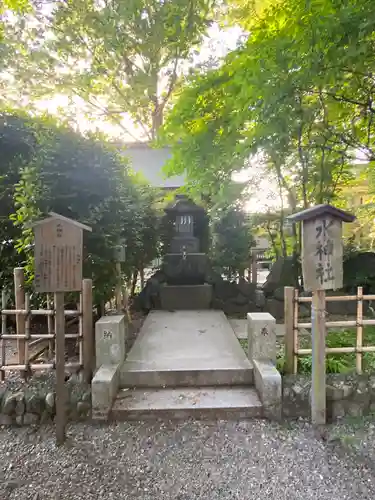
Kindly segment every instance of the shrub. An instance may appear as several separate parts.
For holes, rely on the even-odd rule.
[[[347,354],[327,354],[326,359],[326,373],[347,373],[354,372],[356,368],[356,353],[349,353]],[[331,348],[346,347],[354,347],[356,344],[356,329],[347,329],[340,331],[331,331],[327,334],[326,341],[326,346]],[[297,373],[310,374],[312,369],[312,355],[298,356]],[[375,372],[375,353],[363,353],[363,372]],[[375,327],[365,327],[363,345],[375,345]],[[277,354],[277,361],[276,359],[277,369],[284,374],[285,358],[285,354],[284,345],[280,345]],[[301,337],[300,344],[302,348],[311,348],[311,337]],[[246,353],[247,352],[248,340],[239,340]]]
[[[326,359],[326,373],[345,373],[354,372],[356,368],[356,353],[348,353],[346,354],[327,354]],[[326,341],[326,346],[331,348],[346,347],[354,347],[356,344],[356,329],[347,329],[338,331],[331,331],[327,334]],[[306,355],[298,357],[298,373],[311,373],[312,367],[312,355]],[[375,353],[363,353],[363,371],[372,373],[375,369]],[[375,345],[375,328],[364,327],[364,345]],[[278,369],[283,373],[284,364],[285,360],[284,355],[284,347],[282,346],[279,351],[277,359]],[[302,348],[311,348],[311,338],[302,337],[300,343]]]
[[[92,233],[85,235],[84,254],[84,276],[94,278],[94,299],[96,303],[109,299],[113,294],[117,279],[113,248],[119,241],[125,239],[127,247],[127,259],[122,268],[125,277],[130,277],[137,266],[146,265],[157,255],[157,215],[153,208],[154,191],[145,184],[141,184],[128,168],[124,158],[120,157],[115,149],[93,137],[85,138],[65,126],[59,126],[50,119],[32,119],[3,113],[0,125],[3,131],[0,141],[11,146],[6,165],[2,164],[4,172],[10,165],[15,186],[9,191],[7,212],[15,224],[2,224],[3,234],[9,234],[13,242],[13,253],[16,249],[26,262],[29,283],[33,278],[33,235],[29,226],[32,221],[52,211],[92,226]],[[7,262],[8,273],[13,273]],[[6,185],[3,180],[2,187],[3,193]]]
[[[245,269],[249,267],[251,246],[253,245],[253,239],[251,233],[251,229],[245,213],[240,207],[233,206],[221,207],[211,214],[212,224],[212,245],[210,255],[213,268],[219,273],[224,275],[229,279],[234,279],[244,276]]]

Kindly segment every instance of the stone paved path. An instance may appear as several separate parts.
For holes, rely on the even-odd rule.
[[[338,452],[332,444],[314,438],[311,428],[303,423],[281,426],[264,421],[254,421],[238,423],[220,422],[216,423],[188,422],[177,424],[119,424],[101,427],[84,424],[75,425],[69,429],[69,441],[64,448],[55,448],[53,429],[45,426],[42,430],[12,429],[0,429],[0,499],[5,500],[80,500],[122,499],[133,500],[211,500],[222,499],[261,500],[363,500],[375,498],[375,474],[370,466],[345,452]]]
[[[250,364],[233,331],[225,315],[220,311],[209,310],[195,311],[181,311],[176,312],[164,311],[151,311],[143,323],[140,333],[126,359],[125,368],[156,370],[197,370],[202,369],[249,368]]]

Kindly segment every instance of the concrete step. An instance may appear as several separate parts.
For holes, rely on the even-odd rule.
[[[125,362],[121,370],[120,377],[120,387],[139,387],[158,388],[214,386],[224,386],[249,385],[253,383],[253,367],[249,361],[247,368],[238,368],[232,367],[222,368],[218,367],[195,369],[180,369],[176,368],[170,369],[147,369],[135,363]]]
[[[251,387],[207,387],[185,388],[161,389],[124,389],[119,392],[111,411],[111,419],[116,421],[135,420],[177,420],[190,418],[199,419],[237,419],[258,418],[262,417],[262,404],[255,389]]]

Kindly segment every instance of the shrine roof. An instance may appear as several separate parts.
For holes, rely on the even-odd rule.
[[[349,213],[331,205],[327,204],[322,204],[315,206],[291,215],[286,218],[288,220],[292,222],[306,221],[311,220],[322,217],[328,215],[339,220],[343,222],[352,222],[356,219],[355,215]]]
[[[197,212],[201,213],[206,211],[203,207],[199,206],[192,201],[184,195],[176,195],[175,199],[165,208],[165,212],[185,213],[186,214]]]
[[[86,230],[92,232],[92,228],[88,226],[70,218],[66,217],[54,212],[49,212],[49,217],[42,219],[31,224],[31,227],[35,227],[41,225],[43,225],[52,221],[53,220],[60,220],[64,222],[68,223],[79,228],[83,230]]]

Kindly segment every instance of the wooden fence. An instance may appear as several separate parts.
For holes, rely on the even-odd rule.
[[[285,305],[285,372],[292,374],[297,373],[298,357],[312,354],[312,349],[301,349],[299,346],[299,329],[312,329],[312,322],[299,322],[299,303],[312,303],[312,297],[305,297],[299,296],[298,289],[291,287],[285,287],[284,291]],[[356,319],[352,320],[334,321],[325,321],[326,328],[356,327],[356,344],[352,347],[338,347],[330,348],[326,347],[325,354],[339,354],[356,353],[356,369],[357,373],[362,373],[363,353],[370,352],[375,352],[375,346],[363,346],[363,327],[368,326],[375,325],[375,319],[364,319],[363,310],[363,302],[375,300],[375,295],[363,295],[363,288],[358,286],[357,295],[337,296],[326,296],[326,302],[357,301],[357,310]]]
[[[24,268],[15,268],[14,273],[15,303],[15,309],[7,309],[9,300],[6,291],[2,289],[0,310],[1,318],[0,343],[0,379],[4,380],[9,371],[19,371],[25,380],[34,372],[55,369],[55,361],[48,363],[36,363],[30,355],[31,349],[36,346],[40,346],[40,350],[48,349],[50,356],[53,356],[56,334],[60,330],[56,325],[56,313],[54,296],[47,294],[46,301],[47,309],[31,309],[30,302],[30,295],[25,293],[24,282]],[[84,381],[90,382],[93,366],[94,341],[93,330],[92,285],[92,280],[85,278],[82,282],[82,291],[80,295],[79,306],[77,310],[64,310],[64,318],[78,318],[78,333],[66,333],[67,322],[64,326],[64,339],[76,339],[79,343],[79,358],[78,362],[65,363],[65,368],[76,371],[83,370]],[[31,321],[33,316],[43,316],[47,317],[46,333],[31,333]],[[18,359],[17,363],[7,364],[6,341],[17,341],[17,351]],[[7,316],[16,316],[16,333],[9,333],[7,329]]]

